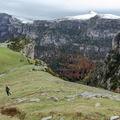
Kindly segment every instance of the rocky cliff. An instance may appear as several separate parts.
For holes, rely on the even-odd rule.
[[[6,40],[15,36],[21,36],[32,39],[36,41],[35,53],[35,57],[38,58],[44,58],[44,53],[49,54],[47,55],[51,56],[56,54],[56,50],[58,51],[62,51],[66,46],[67,50],[67,51],[76,53],[80,52],[84,54],[89,54],[93,53],[98,55],[104,57],[109,50],[111,49],[111,45],[112,39],[117,32],[119,31],[120,27],[120,19],[110,19],[102,18],[98,15],[97,14],[89,19],[85,20],[79,19],[75,20],[71,19],[62,19],[49,21],[43,20],[45,21],[41,20],[32,21],[23,19],[6,14],[1,13],[0,16],[0,40],[1,42]],[[49,50],[47,49],[50,48]]]
[[[120,33],[117,33],[117,34],[114,38],[112,42],[112,49],[116,51],[120,54]]]
[[[16,37],[12,38],[6,41],[7,45],[7,47],[13,50],[14,51],[19,52],[25,56],[29,58],[34,59],[34,52],[35,42],[32,40],[27,38],[19,37]]]

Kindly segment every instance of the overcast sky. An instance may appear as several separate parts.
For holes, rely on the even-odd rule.
[[[14,15],[31,19],[36,19],[34,20],[43,19],[49,20],[47,19],[55,19],[62,18],[66,16],[70,16],[77,15],[86,14],[90,11],[94,11],[100,13],[109,13],[113,14],[118,15],[120,16],[120,0],[0,0],[0,13],[7,13],[11,15]]]

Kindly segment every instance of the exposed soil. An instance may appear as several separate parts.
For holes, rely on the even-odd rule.
[[[21,113],[15,108],[5,108],[3,109],[2,109],[1,113],[4,115],[12,116],[12,117],[19,113]]]

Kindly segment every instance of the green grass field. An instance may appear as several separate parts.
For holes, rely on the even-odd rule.
[[[25,57],[20,55],[20,54],[10,51],[9,50],[4,48],[0,48],[0,65],[2,73],[8,71],[8,70],[13,69],[13,70],[0,77],[0,105],[1,111],[0,120],[40,120],[45,117],[51,116],[54,117],[50,120],[59,120],[62,118],[65,120],[109,120],[111,116],[118,115],[119,117],[120,113],[120,101],[119,101],[115,99],[111,99],[106,97],[104,98],[84,97],[78,95],[84,92],[88,92],[94,94],[103,94],[116,95],[120,96],[120,94],[114,93],[109,91],[98,89],[91,87],[83,85],[72,83],[65,81],[46,72],[44,68],[40,67],[42,68],[37,69],[37,67],[33,65],[28,65],[28,64]],[[10,84],[11,90],[9,91],[13,94],[11,96],[7,96],[5,89],[5,84]],[[41,100],[37,102],[32,102],[28,100],[33,99],[34,99],[36,98]],[[57,100],[56,102],[49,98],[56,96]],[[99,107],[95,107],[96,102],[97,103],[101,103]],[[20,58],[21,59],[25,61],[23,63],[19,62]],[[19,103],[17,102],[21,100],[23,100],[23,102]],[[13,113],[17,113],[13,116],[9,116],[13,114]],[[74,96],[76,97],[71,97],[69,96]],[[5,115],[3,115],[3,110]],[[14,64],[11,63],[14,61]],[[18,69],[14,69],[12,68],[17,68]],[[7,56],[7,60],[5,59]],[[4,60],[4,64],[3,66],[3,62]]]
[[[9,48],[0,47],[0,74],[8,71],[14,68],[23,66],[28,64],[26,57],[20,54],[21,53],[13,52],[14,51],[7,49]]]

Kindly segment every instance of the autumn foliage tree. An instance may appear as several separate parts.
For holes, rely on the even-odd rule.
[[[95,64],[88,58],[90,57],[86,57],[82,55],[77,55],[69,54],[69,55],[59,58],[58,63],[56,64],[58,67],[58,69],[56,70],[58,74],[62,77],[66,78],[70,81],[75,81],[73,82],[78,81],[80,81],[81,80],[88,75],[93,68],[95,68]]]

